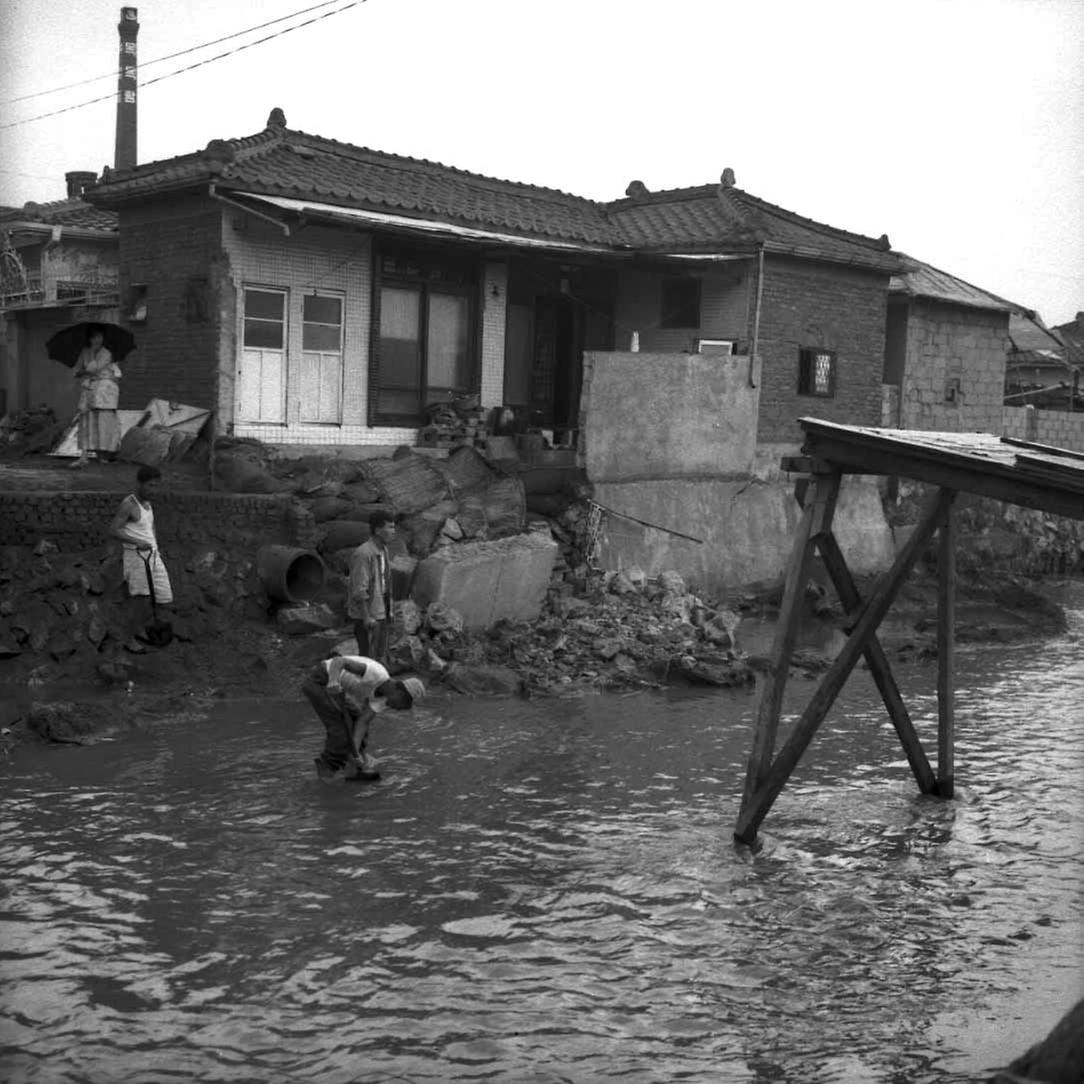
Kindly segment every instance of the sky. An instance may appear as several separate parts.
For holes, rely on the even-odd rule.
[[[318,0],[138,0],[140,81],[170,76],[139,90],[139,161],[153,161],[199,150],[212,139],[251,135],[263,129],[272,107],[283,108],[289,127],[363,146],[603,200],[620,198],[633,178],[655,190],[716,182],[725,167],[734,169],[739,188],[809,218],[874,237],[887,233],[894,248],[1022,305],[1056,326],[1084,310],[1084,2],[1073,0],[768,0],[742,4],[713,0],[341,0],[206,48],[193,48],[312,7]],[[107,0],[6,0],[0,12],[0,205],[64,198],[64,172],[113,164],[119,1]],[[183,73],[169,73],[272,35],[271,39]]]

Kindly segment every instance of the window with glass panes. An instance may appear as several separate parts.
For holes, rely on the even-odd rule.
[[[302,340],[300,422],[331,424],[341,424],[342,385],[343,381],[343,300],[341,296],[306,294],[302,300]]]
[[[386,253],[379,259],[375,301],[375,323],[370,410],[374,424],[414,424],[422,421],[425,406],[477,390],[475,335],[477,277],[473,265],[444,262],[417,254]]]
[[[819,397],[834,397],[836,388],[836,352],[815,348],[801,348],[799,354],[798,394]]]

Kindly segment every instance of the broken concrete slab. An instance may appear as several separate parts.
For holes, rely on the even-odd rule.
[[[282,607],[276,615],[277,624],[282,631],[290,635],[301,635],[320,630],[337,628],[341,623],[329,606],[323,603]]]
[[[556,541],[529,533],[493,541],[465,543],[443,549],[420,562],[415,574],[412,596],[423,610],[435,601],[458,611],[463,617],[467,629],[487,628],[500,620],[523,622],[535,620],[539,616],[548,588],[558,550]]]

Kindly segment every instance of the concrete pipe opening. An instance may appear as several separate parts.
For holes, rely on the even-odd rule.
[[[269,598],[279,602],[299,602],[311,600],[324,588],[326,576],[326,569],[320,557],[312,551],[284,546],[261,547],[258,556],[258,569],[261,582]]]

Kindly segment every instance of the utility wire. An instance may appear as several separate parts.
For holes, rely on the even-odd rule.
[[[345,6],[318,16],[223,53],[197,62],[188,66],[138,84],[139,88],[154,84],[233,55],[348,10],[367,1],[365,0],[354,0]],[[43,114],[0,125],[0,130],[14,127],[55,116],[101,102],[115,98],[115,92]]]
[[[322,0],[321,3],[225,36],[161,57],[139,63],[139,67],[143,68],[188,54],[276,24],[332,4],[338,0]],[[116,70],[108,73],[88,78],[62,86],[36,92],[18,97],[0,100],[0,104],[12,104],[78,87],[102,80],[116,77]]]

